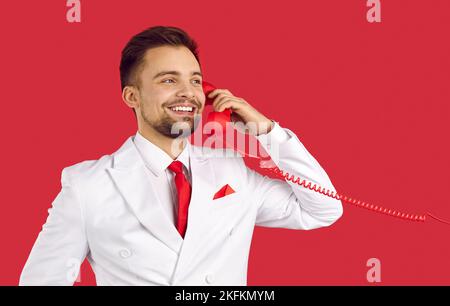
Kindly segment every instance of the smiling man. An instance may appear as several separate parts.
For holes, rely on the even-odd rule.
[[[197,59],[189,49],[183,46],[171,46],[163,45],[131,54],[132,50],[124,49],[124,56],[128,56],[133,59],[125,58],[122,62],[121,68],[123,95],[123,101],[136,112],[139,133],[145,138],[160,148],[174,159],[178,156],[183,149],[185,138],[179,137],[189,129],[189,134],[194,132],[198,119],[194,123],[195,116],[203,111],[205,97],[202,88],[202,76]],[[179,142],[179,147],[174,146],[172,142]],[[136,63],[141,63],[136,67],[131,67]],[[178,148],[173,153],[172,148]]]
[[[123,49],[120,70],[123,101],[135,112],[138,132],[128,138],[118,150],[97,160],[84,161],[63,169],[61,177],[62,189],[55,199],[46,222],[35,243],[20,278],[20,285],[73,285],[76,276],[73,272],[73,263],[81,264],[87,257],[95,273],[97,285],[246,285],[247,263],[254,225],[302,230],[308,230],[332,225],[342,214],[341,202],[293,183],[268,178],[248,169],[241,158],[211,155],[189,143],[187,136],[195,131],[205,105],[205,94],[202,87],[202,75],[196,43],[180,28],[158,26],[146,30],[133,37]],[[234,96],[228,89],[216,89],[209,94],[216,112],[233,109],[234,120],[253,127],[249,130],[269,153],[271,146],[279,149],[277,163],[281,169],[335,192],[328,175],[294,133],[263,115],[242,98]]]

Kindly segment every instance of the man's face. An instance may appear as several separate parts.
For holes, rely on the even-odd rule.
[[[173,138],[184,135],[190,135],[197,127],[204,107],[205,97],[202,87],[202,78],[199,64],[190,50],[183,46],[177,47],[167,46],[163,46],[148,50],[144,58],[145,64],[138,77],[140,84],[139,93],[140,107],[136,109],[138,116],[141,123],[168,137]],[[178,105],[188,105],[192,107],[192,111],[174,110],[173,107]]]

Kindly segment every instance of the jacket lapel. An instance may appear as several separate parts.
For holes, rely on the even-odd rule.
[[[143,162],[133,142],[133,136],[131,136],[118,151],[114,153],[114,162],[113,167],[107,169],[120,192],[142,225],[147,229],[158,239],[168,247],[178,254],[184,241],[177,230],[163,210],[159,201],[156,196],[156,191],[147,175],[154,175],[151,171],[147,171]]]

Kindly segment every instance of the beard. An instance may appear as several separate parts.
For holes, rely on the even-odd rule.
[[[145,123],[161,134],[165,136],[173,139],[180,138],[186,138],[193,134],[199,124],[201,119],[201,115],[195,114],[193,118],[188,116],[182,117],[182,119],[177,121],[173,119],[170,115],[166,113],[160,118],[155,122],[151,122],[145,114],[145,110],[141,110],[141,115]]]

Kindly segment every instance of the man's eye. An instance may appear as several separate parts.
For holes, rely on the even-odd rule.
[[[175,81],[172,79],[167,79],[162,81],[163,83],[167,83],[167,81]],[[198,83],[196,84],[202,84],[202,81],[200,80],[195,80],[193,81]]]

